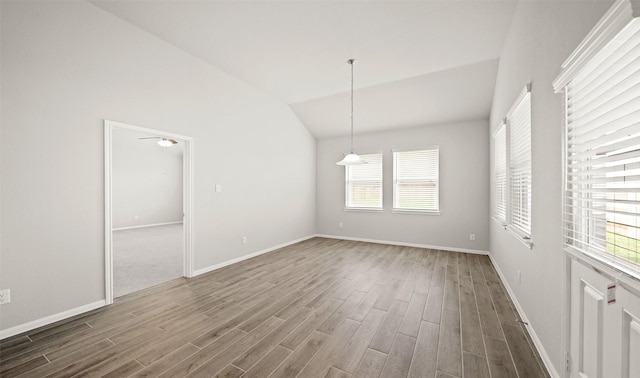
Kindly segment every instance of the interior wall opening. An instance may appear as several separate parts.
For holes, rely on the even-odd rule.
[[[113,132],[112,147],[112,187],[113,273],[114,298],[115,298],[183,276],[183,212],[183,143],[174,139],[161,137],[155,134],[117,130]]]
[[[105,295],[107,304],[113,303],[113,299],[181,277],[193,276],[191,231],[193,139],[189,137],[105,120]]]

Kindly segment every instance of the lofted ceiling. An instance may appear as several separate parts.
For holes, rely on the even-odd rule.
[[[354,69],[354,126],[357,133],[469,120],[488,119],[500,54],[517,4],[516,0],[434,1],[196,1],[181,0],[159,1],[126,1],[90,0],[93,4],[169,43],[252,85],[269,93],[287,103],[317,139],[349,134],[349,109],[350,67],[346,61],[351,58],[359,60]]]

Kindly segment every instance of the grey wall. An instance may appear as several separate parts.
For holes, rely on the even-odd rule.
[[[529,249],[495,222],[490,221],[490,252],[529,321],[530,327],[538,337],[556,372],[563,372],[563,343],[562,314],[564,304],[563,293],[564,277],[561,229],[562,163],[562,133],[563,122],[562,95],[553,93],[552,82],[559,73],[561,65],[610,5],[610,1],[590,2],[520,2],[501,56],[490,121],[491,129],[495,130],[526,83],[532,82],[532,231],[533,249]],[[495,202],[495,192],[492,181],[491,193],[492,209]],[[518,284],[518,271],[521,271],[521,282]]]
[[[489,187],[488,124],[486,120],[454,124],[436,125],[355,136],[356,151],[361,153],[383,151],[383,203],[385,210],[381,213],[344,211],[344,168],[335,164],[349,148],[349,138],[336,138],[319,140],[317,144],[318,200],[318,234],[443,247],[453,249],[487,251],[489,246],[487,221],[489,217],[488,206]],[[440,145],[440,215],[392,213],[392,148],[433,146]],[[472,233],[476,234],[476,241],[470,241],[468,236]],[[344,228],[339,228],[338,223],[344,223]]]
[[[86,2],[1,2],[1,172],[1,203],[0,288],[11,288],[11,303],[0,306],[0,331],[104,300],[104,219],[103,118],[194,137],[195,164],[194,181],[194,249],[196,270],[315,234],[315,141],[288,106]],[[216,194],[214,185],[221,184],[224,191]],[[242,235],[249,237],[246,246],[240,243]]]
[[[114,130],[112,140],[112,228],[122,228],[157,224],[182,221],[183,217],[183,145],[179,143],[167,148],[159,146],[156,139],[138,139],[149,135],[118,130]]]

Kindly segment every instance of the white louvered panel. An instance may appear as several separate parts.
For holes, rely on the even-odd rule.
[[[439,211],[439,151],[438,147],[411,150],[393,150],[394,176],[394,191],[393,195],[394,199],[394,209],[401,210],[405,210],[435,212]]]
[[[584,66],[569,83],[566,89],[567,107],[565,224],[564,231],[567,244],[584,252],[600,254],[608,260],[640,275],[640,148],[640,24],[635,23],[607,45]]]
[[[382,185],[383,181],[382,174],[382,153],[375,154],[360,154],[361,158],[367,162],[367,164],[357,165],[349,165],[345,167],[345,189],[346,195],[345,206],[348,208],[382,209],[383,205],[382,200]]]
[[[507,116],[508,124],[510,128],[509,159],[509,174],[510,204],[509,223],[527,236],[531,231],[531,99],[530,92],[526,91],[519,102],[517,102]]]

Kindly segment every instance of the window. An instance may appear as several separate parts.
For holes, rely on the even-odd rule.
[[[495,180],[496,198],[495,217],[502,222],[506,222],[507,174],[506,161],[507,163],[506,148],[506,126],[503,122],[494,135],[494,166]]]
[[[517,233],[526,238],[530,238],[531,230],[531,147],[531,105],[530,86],[528,85],[516,101],[507,115],[507,123],[509,127],[509,186],[510,206],[508,223]]]
[[[423,149],[403,150],[393,150],[393,170],[394,174],[393,191],[393,206],[394,210],[408,211],[415,211],[437,213],[439,212],[439,149],[437,146]]]
[[[640,20],[636,20],[582,62],[567,75],[561,75],[555,84],[556,90],[565,90],[566,104],[565,220],[564,229],[565,241],[568,247],[595,256],[614,266],[637,276],[640,274],[640,35]]]
[[[369,163],[368,164],[356,165],[349,165],[345,166],[346,182],[346,208],[351,209],[382,209],[382,153],[374,154],[360,154],[361,158]]]

